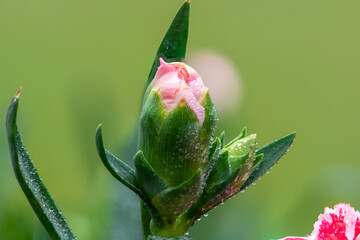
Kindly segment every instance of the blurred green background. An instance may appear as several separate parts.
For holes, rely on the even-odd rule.
[[[136,197],[109,174],[98,158],[94,142],[94,132],[98,123],[102,123],[105,142],[109,150],[131,160],[124,151],[125,142],[130,141],[137,126],[141,97],[144,85],[156,51],[165,32],[182,1],[156,0],[151,1],[111,0],[65,0],[61,1],[39,0],[1,0],[0,5],[0,124],[0,239],[48,239],[16,181],[10,161],[4,124],[8,103],[19,87],[23,86],[18,117],[18,124],[26,146],[50,192],[80,240],[111,239],[141,240]],[[231,108],[219,108],[218,132],[225,128],[228,140],[237,135],[243,126],[247,126],[250,133],[257,132],[260,146],[296,130],[297,138],[290,152],[256,185],[216,209],[191,229],[190,234],[194,240],[210,240],[227,239],[260,240],[275,239],[290,235],[304,236],[311,233],[315,221],[326,205],[330,207],[339,202],[349,202],[355,209],[360,209],[360,158],[358,153],[360,130],[359,94],[360,82],[360,2],[355,0],[305,0],[299,1],[277,0],[192,0],[188,49],[188,56],[194,56],[206,51],[225,58],[236,70],[240,97],[225,93],[221,98],[237,101]],[[219,77],[217,83],[219,87],[230,83]]]

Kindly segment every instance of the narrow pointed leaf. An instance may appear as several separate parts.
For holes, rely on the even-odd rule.
[[[157,52],[153,65],[149,74],[146,87],[148,86],[153,79],[155,75],[156,71],[160,64],[159,59],[161,57],[167,62],[181,61],[185,58],[187,41],[188,36],[189,16],[189,11],[190,9],[188,0],[181,7],[178,11],[172,22],[163,39]]]
[[[167,184],[157,175],[155,171],[147,161],[142,151],[140,149],[136,155],[135,154],[134,161],[136,169],[136,179],[139,186],[141,186],[142,191],[144,191],[147,195],[151,199],[157,194],[162,191],[167,187]]]
[[[296,135],[296,133],[292,133],[290,134],[272,142],[257,150],[256,155],[263,154],[264,154],[263,158],[259,164],[253,171],[248,179],[243,185],[240,190],[242,190],[249,186],[249,185],[255,181],[264,174],[285,154],[292,144]]]
[[[110,173],[118,180],[122,183],[141,197],[145,194],[137,187],[136,180],[136,175],[134,170],[122,161],[109,152],[104,146],[102,136],[102,129],[100,124],[96,131],[96,142],[98,153],[103,163]]]
[[[17,112],[20,93],[21,89],[12,100],[9,107],[7,115],[6,124],[11,160],[16,177],[29,202],[40,221],[53,239],[62,240],[77,239],[67,224],[65,219],[62,215],[60,210],[56,206],[54,201],[43,183],[37,171],[24,146],[18,129],[16,123]]]
[[[103,163],[110,173],[118,180],[139,196],[144,202],[151,212],[152,212],[153,216],[157,216],[157,212],[152,205],[150,199],[146,195],[137,185],[135,171],[130,167],[122,161],[109,152],[104,146],[102,136],[102,129],[100,124],[96,130],[96,142],[98,153]]]

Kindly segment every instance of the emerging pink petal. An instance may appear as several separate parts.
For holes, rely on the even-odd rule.
[[[205,109],[200,103],[205,94],[207,90],[203,83],[201,78],[197,72],[186,64],[179,62],[167,63],[160,57],[160,65],[153,81],[153,88],[159,91],[162,101],[166,104],[168,111],[173,110],[177,105],[186,104],[194,112],[198,119],[201,126],[203,124],[205,117]]]

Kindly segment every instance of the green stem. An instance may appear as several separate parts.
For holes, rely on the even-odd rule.
[[[142,223],[142,227],[143,239],[145,240],[151,235],[150,226],[151,218],[151,214],[148,208],[142,200],[141,199],[140,205],[141,217]]]

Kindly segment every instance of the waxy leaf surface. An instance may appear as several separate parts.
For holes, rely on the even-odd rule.
[[[41,222],[51,237],[52,239],[61,240],[65,240],[76,239],[75,235],[73,234],[61,212],[57,207],[55,203],[42,181],[36,169],[23,144],[16,122],[16,121],[20,92],[20,90],[11,102],[7,114],[6,125],[11,158],[14,171],[17,179],[31,206]]]

